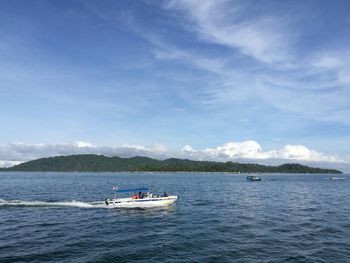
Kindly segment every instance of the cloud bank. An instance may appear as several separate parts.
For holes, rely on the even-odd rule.
[[[181,152],[192,157],[216,160],[214,159],[223,160],[245,159],[256,160],[276,159],[285,160],[310,161],[315,162],[343,162],[345,161],[333,155],[329,155],[312,150],[302,145],[285,145],[282,149],[267,151],[263,151],[261,145],[255,141],[245,141],[243,142],[229,142],[215,148],[208,148],[204,150],[196,150],[188,145],[184,146]]]
[[[189,145],[185,145],[181,150],[169,150],[166,146],[158,144],[150,146],[128,144],[117,147],[99,146],[86,142],[79,141],[70,143],[60,144],[35,144],[13,143],[0,146],[0,166],[7,167],[23,162],[39,158],[62,155],[81,154],[99,154],[109,156],[129,157],[138,156],[143,156],[160,159],[164,159],[173,157],[180,158],[185,158],[195,160],[230,161],[248,161],[264,163],[271,163],[271,161],[281,161],[286,162],[297,161],[306,162],[341,163],[347,163],[350,161],[345,158],[340,158],[339,156],[326,154],[312,150],[302,145],[286,145],[280,149],[267,151],[263,150],[261,145],[255,141],[250,140],[241,142],[228,142],[220,146],[198,150]]]

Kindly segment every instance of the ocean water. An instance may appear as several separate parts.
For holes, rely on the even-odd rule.
[[[288,175],[284,174],[262,175],[262,182],[247,182],[244,175],[230,174],[162,173],[35,173],[1,172],[0,177],[0,262],[199,262],[350,262],[350,175],[337,175],[345,180],[329,180],[329,175]],[[98,202],[112,195],[112,185],[123,187],[152,187],[154,192],[181,195],[178,203],[171,207],[159,209],[111,209]]]

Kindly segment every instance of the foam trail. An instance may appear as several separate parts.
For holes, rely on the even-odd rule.
[[[0,206],[9,206],[30,207],[67,207],[88,208],[109,208],[103,203],[105,202],[84,202],[72,200],[73,201],[59,201],[55,202],[41,201],[34,201],[12,200],[8,200],[0,199]]]

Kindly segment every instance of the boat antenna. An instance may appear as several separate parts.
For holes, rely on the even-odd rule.
[[[114,191],[114,199],[118,198],[117,197],[118,186],[113,186],[112,188]]]

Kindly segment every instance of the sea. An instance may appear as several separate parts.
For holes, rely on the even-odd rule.
[[[337,180],[328,179],[336,175],[317,174],[261,174],[262,182],[247,182],[245,174],[213,173],[80,173],[0,172],[0,262],[163,262],[340,262],[350,262],[350,174],[337,175]],[[151,187],[154,193],[166,193],[181,196],[176,204],[166,208],[132,209],[117,209],[103,205],[103,200],[114,195],[112,186],[123,188]]]

